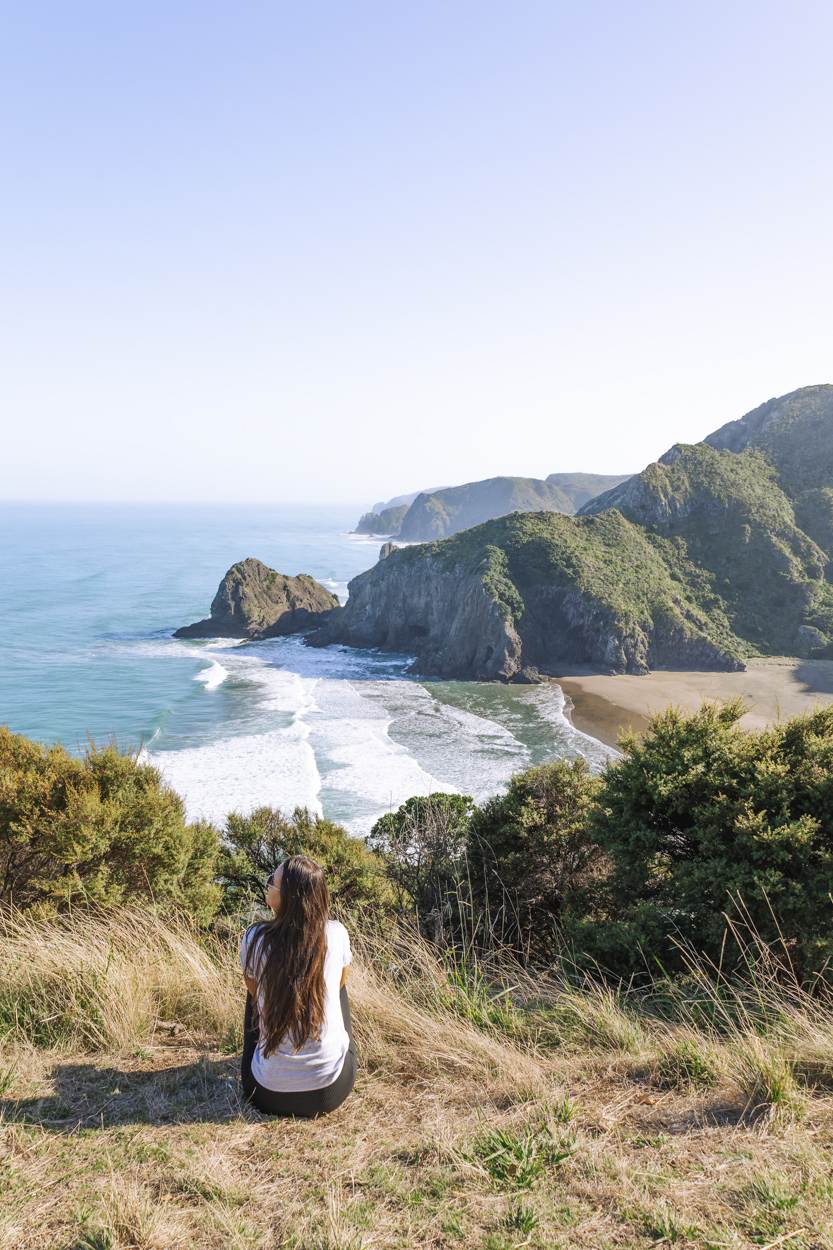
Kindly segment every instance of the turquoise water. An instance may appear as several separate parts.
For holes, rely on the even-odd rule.
[[[583,754],[598,766],[608,750],[568,725],[559,687],[506,687],[459,682],[418,681],[407,674],[408,657],[344,648],[311,649],[297,637],[243,645],[226,641],[184,642],[170,637],[176,626],[206,616],[217,585],[229,564],[250,554],[286,573],[309,572],[345,599],[348,580],[375,562],[380,542],[349,534],[356,509],[279,507],[0,505],[0,640],[0,720],[16,731],[78,751],[89,741],[116,741],[124,749],[141,750],[185,797],[189,814],[219,820],[229,810],[267,803],[286,808],[303,803],[363,833],[380,813],[413,794],[435,789],[462,790],[481,798],[502,788],[513,771],[548,758]]]

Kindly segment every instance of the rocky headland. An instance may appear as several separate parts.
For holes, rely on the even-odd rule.
[[[177,629],[174,636],[180,638],[200,638],[223,637],[255,640],[300,632],[320,623],[321,619],[339,606],[337,597],[310,576],[303,574],[292,577],[278,572],[257,559],[251,557],[234,564],[225,574],[212,601],[209,618]]]
[[[674,445],[660,460],[583,503],[576,517],[557,510],[559,482],[504,478],[416,497],[405,516],[398,535],[404,540],[436,538],[405,549],[386,548],[378,565],[352,581],[347,605],[327,618],[311,642],[377,647],[413,654],[415,670],[431,676],[532,681],[539,674],[558,675],[578,666],[602,674],[644,674],[653,669],[743,671],[748,657],[786,655],[824,661],[833,655],[833,386],[813,386],[770,401],[696,445]],[[474,523],[486,497],[517,505],[501,518]],[[600,481],[599,477],[571,484],[589,493]],[[542,506],[541,486],[552,492]]]
[[[380,535],[395,534],[399,531],[402,521],[408,510],[409,505],[405,504],[383,509],[378,512],[372,511],[363,515],[356,526],[356,533]]]
[[[512,514],[440,542],[399,549],[388,547],[377,565],[350,582],[348,604],[326,620],[307,642],[317,646],[333,642],[398,651],[415,656],[414,669],[422,674],[480,680],[533,681],[571,665],[586,664],[606,672],[644,673],[657,666],[731,670],[743,668],[743,647],[719,612],[711,617],[688,587],[676,580],[647,535],[617,512],[578,521],[558,513]]]
[[[377,505],[360,519],[356,532],[395,536],[405,542],[424,542],[444,538],[487,521],[515,512],[556,511],[571,514],[600,492],[615,486],[627,479],[622,475],[604,475],[580,473],[553,473],[546,479],[504,476],[398,497],[384,506]]]

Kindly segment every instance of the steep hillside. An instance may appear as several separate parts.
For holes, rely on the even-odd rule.
[[[833,385],[818,385],[803,388],[779,398],[772,399],[738,420],[728,423],[707,437],[705,442],[716,448],[738,452],[755,448],[763,453],[774,467],[781,487],[794,504],[797,522],[829,555],[833,557]]]
[[[782,489],[793,499],[810,488],[833,487],[833,385],[825,384],[802,388],[784,396],[770,400],[738,420],[730,422],[708,436],[704,441],[712,447],[738,452],[751,448],[764,452],[777,471]]]
[[[403,541],[421,542],[444,538],[487,521],[513,512],[550,511],[572,513],[574,509],[572,499],[563,489],[544,480],[518,477],[496,477],[418,496],[411,505],[401,524],[398,537]]]
[[[722,599],[735,632],[763,650],[804,654],[811,645],[824,646],[833,627],[833,604],[824,578],[827,556],[797,525],[793,505],[778,484],[776,471],[761,452],[749,449],[738,453],[702,445],[673,447],[660,461],[585,506],[581,515],[596,515],[615,507],[631,521],[672,542],[679,552],[711,575],[713,589]]]
[[[601,493],[627,481],[630,475],[611,475],[584,473],[552,473],[546,478],[547,482],[559,488],[569,497],[573,506],[571,511],[577,511],[584,505]]]
[[[582,503],[576,520],[557,513],[573,513],[575,501],[608,483],[598,475],[554,474],[547,480],[500,478],[418,496],[402,520],[399,537],[429,545],[407,554],[398,552],[352,584],[349,605],[326,622],[320,638],[412,651],[422,672],[517,679],[537,668],[548,672],[576,662],[633,674],[651,667],[709,668],[738,664],[746,654],[833,655],[833,385],[807,387],[768,402],[694,446],[673,446],[659,461],[633,477],[606,479],[614,485]],[[447,543],[430,541],[457,534]]]
[[[356,526],[356,533],[389,535],[398,533],[401,523],[408,510],[409,505],[404,504],[396,506],[385,508],[378,512],[374,511],[363,515]]]
[[[315,646],[335,642],[414,653],[418,672],[478,679],[534,680],[538,670],[554,673],[571,664],[587,664],[618,672],[642,673],[653,667],[741,668],[744,645],[733,635],[722,607],[697,569],[674,550],[616,512],[575,520],[551,511],[497,518],[445,541],[396,550],[350,583],[348,605],[332,615],[309,641]]]

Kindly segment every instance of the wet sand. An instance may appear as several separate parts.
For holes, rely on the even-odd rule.
[[[575,671],[556,678],[572,706],[568,712],[575,727],[610,745],[616,745],[619,734],[629,729],[639,732],[644,730],[651,716],[671,705],[687,712],[696,711],[704,701],[721,701],[741,697],[748,709],[740,724],[753,730],[833,703],[833,660],[800,660],[788,657],[751,660],[746,672],[732,673],[719,672],[657,671],[644,676],[604,675],[587,671]]]

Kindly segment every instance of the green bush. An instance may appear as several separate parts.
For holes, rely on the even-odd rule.
[[[219,845],[217,832],[208,823],[186,823],[183,802],[173,790],[162,784],[158,771],[111,747],[90,749],[83,758],[72,757],[60,746],[48,748],[0,727],[0,904],[56,910],[79,904],[116,905],[140,897],[184,907],[202,923],[210,919],[220,898],[213,878]]]
[[[350,836],[342,827],[303,808],[296,808],[290,817],[270,807],[261,807],[248,814],[230,813],[226,821],[219,870],[219,879],[227,908],[236,910],[254,900],[262,903],[265,879],[284,859],[297,854],[308,855],[326,869],[330,897],[344,908],[374,913],[384,913],[394,908],[394,894],[386,875],[384,862],[360,839]]]
[[[672,709],[654,718],[643,738],[629,737],[623,743],[624,757],[606,770],[591,831],[611,862],[604,906],[583,929],[583,944],[619,970],[644,966],[644,956],[659,958],[666,967],[680,966],[680,955],[674,936],[719,962],[738,957],[737,946],[725,948],[726,914],[740,898],[744,925],[789,957],[799,975],[810,975],[833,956],[830,894],[833,889],[833,707],[754,734],[741,731],[737,724],[744,707],[735,702],[722,707],[707,705],[690,717]]]
[[[494,920],[499,917],[501,936],[534,955],[548,955],[554,943],[556,928],[575,913],[584,913],[602,867],[602,856],[590,832],[591,818],[600,784],[582,759],[573,761],[559,760],[513,776],[506,794],[493,798],[475,811],[470,824],[468,858],[474,895]]]
[[[437,941],[441,938],[455,912],[450,900],[459,890],[466,876],[465,855],[469,824],[474,807],[470,796],[437,792],[426,796],[413,796],[395,812],[386,814],[376,822],[369,836],[368,843],[385,861],[389,877],[396,889],[399,907],[415,910],[422,927]]]

